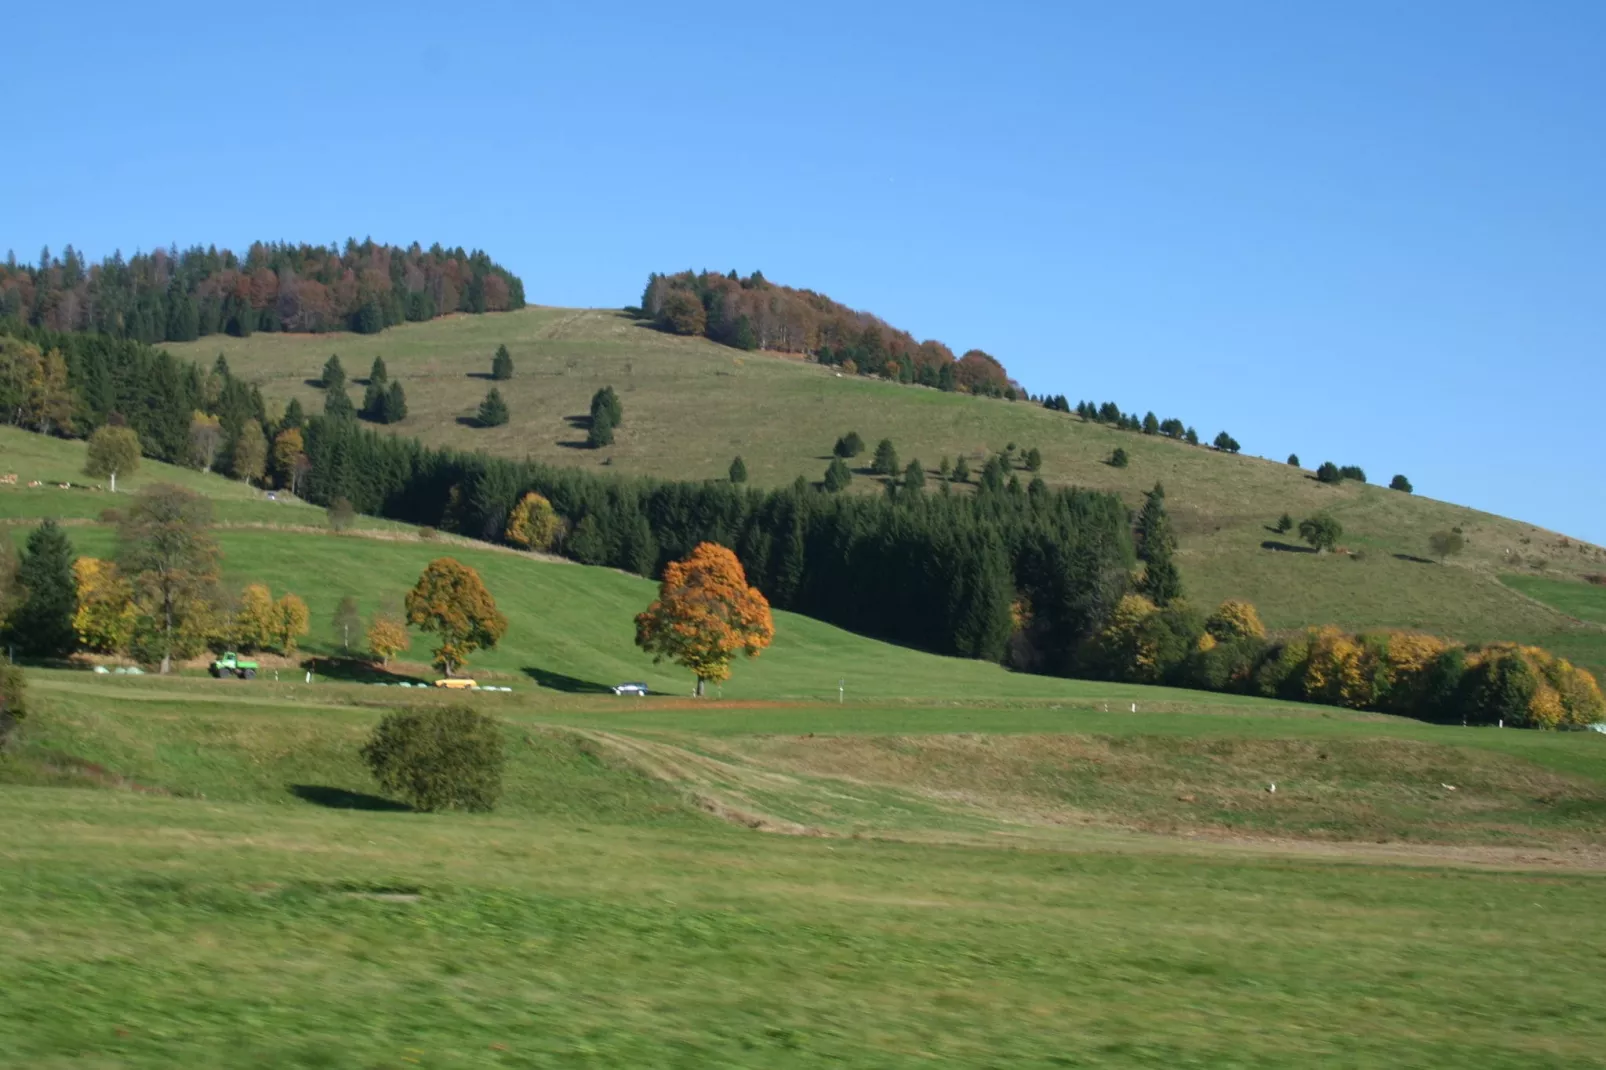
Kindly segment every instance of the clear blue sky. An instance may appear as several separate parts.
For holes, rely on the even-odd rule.
[[[661,4],[493,4],[25,5],[9,13],[0,55],[12,92],[0,178],[0,244],[29,259],[70,242],[92,256],[178,242],[243,246],[254,238],[328,242],[355,237],[481,246],[523,277],[531,301],[567,305],[632,305],[649,270],[761,268],[770,279],[815,288],[922,336],[994,352],[1028,388],[1179,416],[1208,436],[1225,427],[1253,454],[1361,464],[1375,482],[1404,471],[1421,492],[1606,541],[1606,5],[1593,0],[1312,4],[1172,3],[832,4],[682,8]]]

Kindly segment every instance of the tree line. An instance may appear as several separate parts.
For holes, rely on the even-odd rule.
[[[686,271],[675,274],[650,274],[638,311],[661,329],[673,334],[701,336],[742,350],[761,349],[813,355],[819,363],[837,367],[846,373],[885,377],[896,381],[1015,400],[1026,395],[996,358],[976,348],[956,358],[951,349],[937,340],[921,341],[868,313],[856,311],[816,292],[773,284],[757,271],[747,276]]]
[[[140,252],[125,260],[120,253],[91,264],[70,245],[58,257],[43,249],[36,264],[19,263],[13,252],[0,265],[0,318],[51,331],[90,331],[141,342],[188,341],[222,332],[245,337],[257,331],[353,331],[373,334],[393,325],[457,312],[474,313],[520,309],[525,303],[522,281],[481,251],[414,244],[405,248],[349,239],[343,247],[257,242],[242,256],[214,246]]]

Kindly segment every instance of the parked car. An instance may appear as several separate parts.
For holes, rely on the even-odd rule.
[[[632,695],[640,697],[649,695],[649,689],[644,683],[633,682],[616,685],[611,689],[615,695]]]

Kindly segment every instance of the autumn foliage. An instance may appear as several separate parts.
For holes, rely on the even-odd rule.
[[[497,608],[494,600],[475,570],[451,558],[439,558],[429,564],[404,600],[408,623],[437,636],[438,642],[433,654],[435,664],[449,676],[476,650],[495,646],[507,629],[507,619]]]
[[[410,647],[410,636],[404,622],[386,614],[375,615],[368,628],[366,635],[370,651],[383,665],[388,665],[390,658]]]
[[[507,542],[532,550],[545,552],[551,549],[561,532],[562,521],[547,498],[536,492],[526,493],[510,514],[505,534]]]
[[[729,679],[731,662],[738,653],[755,658],[773,641],[774,629],[769,604],[761,592],[749,586],[742,566],[732,551],[715,543],[700,543],[687,559],[666,566],[658,598],[636,618],[636,644],[660,661],[667,658],[695,673],[698,695],[703,693],[705,682]]]

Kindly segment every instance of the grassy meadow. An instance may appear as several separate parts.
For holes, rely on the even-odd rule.
[[[378,688],[117,678],[34,671],[35,715],[20,746],[0,763],[0,894],[8,1013],[0,1016],[0,1064],[23,1067],[510,1067],[1109,1066],[1591,1067],[1606,1036],[1606,971],[1601,970],[1606,738],[1428,727],[1380,718],[1192,707],[1126,716],[1034,706],[755,707],[539,694],[479,696],[506,721],[509,759],[503,803],[492,815],[415,814],[376,795],[354,752],[379,714]],[[440,699],[387,691],[389,702]]]
[[[1250,598],[1273,629],[1332,623],[1347,627],[1409,627],[1469,640],[1522,639],[1587,655],[1586,663],[1606,670],[1606,657],[1594,653],[1595,634],[1543,600],[1530,599],[1500,581],[1507,574],[1567,580],[1606,569],[1606,551],[1515,521],[1372,485],[1326,486],[1280,460],[1300,443],[1267,444],[1275,460],[1221,454],[1154,437],[1118,432],[1029,404],[962,396],[849,376],[790,357],[744,352],[657,332],[614,310],[530,308],[515,313],[457,317],[394,328],[378,335],[216,337],[170,348],[207,364],[220,352],[279,405],[296,396],[312,412],[323,406],[316,380],[328,355],[338,352],[349,377],[363,377],[377,355],[407,390],[410,416],[391,430],[432,443],[596,469],[687,479],[723,478],[733,456],[742,455],[753,484],[770,487],[822,476],[836,436],[856,429],[870,445],[889,436],[904,460],[918,457],[932,474],[942,457],[966,456],[973,468],[1009,443],[1041,449],[1047,482],[1114,490],[1135,505],[1154,482],[1163,482],[1181,541],[1179,560],[1190,597],[1210,605],[1230,596]],[[1298,518],[1329,511],[1345,526],[1344,555],[1317,555],[1272,527],[1284,511]],[[604,384],[619,390],[627,414],[613,447],[596,452],[582,448],[589,397]],[[489,361],[498,343],[509,346],[516,377],[498,385],[508,401],[512,420],[499,428],[474,428],[471,417],[489,386]],[[1431,559],[1428,537],[1453,526],[1466,533],[1466,551],[1443,565]],[[1182,413],[1208,439],[1215,434],[1207,413]],[[1117,445],[1132,458],[1123,470],[1105,463]],[[861,474],[853,488],[868,493],[877,482]]]
[[[380,794],[357,752],[384,712],[463,697],[347,681],[336,664],[308,683],[288,664],[251,682],[29,668],[30,717],[0,761],[0,1066],[36,1068],[301,1067],[1285,1067],[1593,1067],[1606,1040],[1606,736],[1442,727],[1381,715],[1176,690],[1027,676],[885,644],[792,614],[778,614],[775,645],[737,667],[720,700],[691,701],[686,674],[635,649],[631,621],[655,591],[648,580],[374,522],[342,535],[324,531],[322,511],[220,479],[148,465],[140,478],[181,480],[216,499],[226,584],[260,581],[303,595],[313,611],[308,653],[340,653],[331,614],[346,593],[367,613],[397,601],[429,559],[449,553],[478,569],[511,622],[504,642],[472,660],[474,673],[514,689],[467,698],[502,721],[508,757],[502,801],[492,814],[419,814]],[[20,541],[42,515],[63,516],[78,553],[109,554],[115,531],[98,517],[127,495],[51,485],[0,489],[0,533]],[[0,431],[8,466],[74,481],[83,446]],[[1590,627],[1572,584],[1503,587],[1517,603]],[[427,638],[416,635],[396,674],[427,679]],[[604,690],[640,678],[662,695],[626,700]]]

